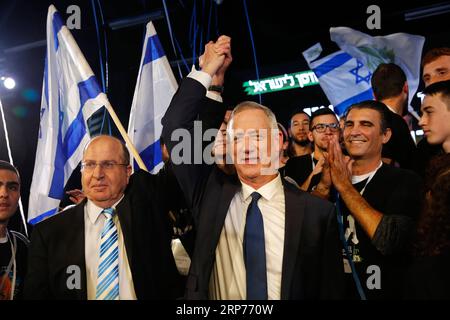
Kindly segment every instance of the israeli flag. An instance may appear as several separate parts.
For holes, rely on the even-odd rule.
[[[369,70],[374,71],[380,63],[394,63],[401,67],[406,75],[409,88],[409,111],[415,113],[410,104],[418,88],[420,79],[420,68],[421,56],[425,39],[423,36],[415,35],[404,33],[397,33],[385,36],[379,36],[373,37],[353,29],[345,27],[338,27],[336,28],[330,28],[330,37],[340,48],[355,58],[360,60],[367,66]]]
[[[178,85],[172,71],[152,22],[149,22],[146,27],[146,32],[139,71],[132,104],[130,115],[128,130],[128,135],[139,153],[149,172],[153,173],[157,173],[163,165],[162,156],[160,145],[160,138],[162,130],[161,120],[167,109],[173,96],[178,88]]]
[[[304,52],[303,54],[309,66],[319,80],[319,84],[329,100],[334,107],[334,110],[340,117],[350,105],[361,101],[373,99],[373,95],[370,81],[372,73],[364,65],[360,60],[354,58],[344,51],[339,51],[315,61],[308,60],[308,57],[317,56],[317,51],[311,56],[311,49],[317,50],[317,44]]]
[[[34,224],[59,212],[59,204],[64,194],[64,188],[68,179],[81,160],[83,150],[90,138],[88,133],[86,120],[95,112],[105,104],[107,100],[106,95],[102,92],[94,75],[69,30],[63,23],[62,17],[52,4],[48,9],[47,24],[47,56],[45,65],[40,116],[40,124],[34,170],[30,192],[28,216],[29,223]]]
[[[341,116],[350,105],[365,100],[373,99],[373,95],[370,80],[373,73],[380,63],[395,63],[403,69],[407,77],[410,92],[409,97],[410,103],[418,87],[420,71],[420,59],[425,37],[403,33],[398,33],[386,36],[373,37],[350,28],[340,27],[330,29],[331,40],[337,43],[341,50],[318,60],[315,60],[321,52],[321,47],[317,44],[303,52],[305,58],[309,66],[315,73],[323,90],[327,97],[334,106],[337,113]],[[412,111],[412,107],[408,108]]]

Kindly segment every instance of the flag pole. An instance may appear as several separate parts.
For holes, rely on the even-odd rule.
[[[105,106],[109,113],[112,119],[126,143],[127,147],[129,148],[131,153],[133,157],[136,161],[140,169],[144,170],[148,172],[148,170],[142,159],[139,154],[135,147],[131,141],[128,135],[116,114],[113,108],[108,99],[106,99]]]
[[[0,110],[4,129],[7,148],[9,159],[9,161],[13,166],[14,164],[10,147],[9,140],[8,132],[7,130],[5,117],[1,99],[0,100]],[[20,197],[19,200],[19,207],[22,220],[25,232],[25,234],[28,238],[28,234],[26,221],[25,217],[22,202]]]

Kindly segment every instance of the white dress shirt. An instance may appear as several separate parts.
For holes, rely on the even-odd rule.
[[[273,300],[280,299],[282,268],[285,228],[285,196],[280,174],[276,178],[257,190],[241,182],[242,186],[241,190],[235,194],[230,205],[215,253],[216,257],[210,280],[210,298],[223,300],[236,299],[242,300],[246,299],[246,272],[243,254],[243,239],[246,221],[247,210],[251,200],[251,194],[256,191],[262,196],[257,203],[262,214],[264,226],[266,259],[268,299]]]
[[[96,293],[100,246],[101,242],[101,234],[107,217],[100,213],[104,210],[96,205],[89,199],[85,205],[84,215],[85,229],[85,254],[87,285],[87,296],[88,300],[96,300]],[[113,215],[113,220],[116,226],[118,234],[119,264],[119,300],[136,300],[136,296],[131,272],[127,255],[122,231],[117,212]],[[111,207],[115,209],[117,204],[124,198],[123,197]]]

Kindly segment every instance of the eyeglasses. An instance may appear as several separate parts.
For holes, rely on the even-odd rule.
[[[94,171],[98,164],[102,170],[107,170],[105,171],[111,170],[116,166],[127,166],[130,164],[125,164],[117,163],[113,161],[103,161],[98,163],[93,161],[90,161],[86,162],[82,162],[81,165],[81,170],[88,171]]]
[[[322,124],[320,123],[311,128],[311,132],[312,130],[316,130],[318,133],[322,133],[326,131],[326,128],[329,128],[331,132],[336,132],[341,129],[338,123],[324,124]]]

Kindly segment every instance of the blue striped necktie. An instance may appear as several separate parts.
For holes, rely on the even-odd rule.
[[[102,211],[106,219],[101,236],[100,255],[97,280],[96,295],[96,300],[119,300],[119,276],[118,243],[118,235],[116,226],[113,220],[114,210],[113,208],[107,208]]]
[[[257,203],[261,196],[258,192],[254,192],[251,194],[252,200],[247,211],[243,248],[244,254],[244,258],[246,269],[246,278],[247,300],[267,300],[267,283],[266,262],[265,243],[263,217]]]

